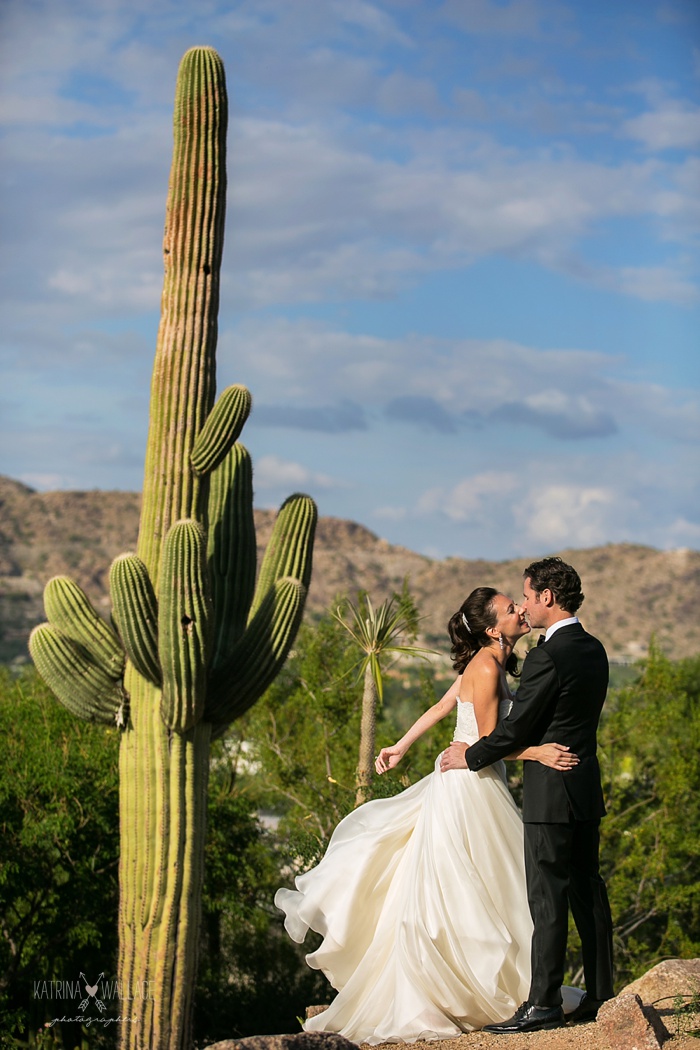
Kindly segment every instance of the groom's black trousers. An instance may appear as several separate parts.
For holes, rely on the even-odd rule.
[[[528,899],[534,926],[532,945],[532,975],[529,1001],[540,1006],[552,1007],[560,1004],[564,973],[568,925],[568,912],[570,907],[581,939],[585,984],[588,996],[601,1000],[613,998],[612,945],[612,921],[605,884],[599,872],[599,820],[578,821],[571,818],[569,823],[524,823],[525,859]]]

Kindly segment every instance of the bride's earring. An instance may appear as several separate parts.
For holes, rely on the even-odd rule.
[[[499,635],[499,645],[502,652],[505,648],[505,646],[502,635]]]

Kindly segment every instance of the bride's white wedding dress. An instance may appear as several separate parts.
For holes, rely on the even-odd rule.
[[[326,1011],[304,1022],[305,1030],[338,1032],[359,1044],[450,1038],[510,1017],[529,992],[531,921],[526,894],[521,816],[508,790],[503,762],[477,772],[457,770],[440,773],[439,755],[432,773],[394,798],[372,800],[350,813],[335,829],[323,859],[316,867],[295,879],[296,890],[279,889],[274,903],[286,913],[285,926],[293,940],[302,943],[309,927],[324,936],[320,947],[306,958],[310,966],[321,969],[339,993]],[[472,703],[458,701],[455,740],[473,744],[479,737]],[[574,1009],[582,993],[565,994],[565,1010]],[[499,717],[507,715],[511,700],[503,700]]]

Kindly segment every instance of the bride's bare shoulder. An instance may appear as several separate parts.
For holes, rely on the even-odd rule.
[[[463,680],[489,679],[498,680],[500,672],[498,664],[494,657],[485,649],[480,649],[471,660],[463,673]]]
[[[463,672],[460,696],[462,700],[469,700],[473,703],[484,698],[497,697],[499,690],[499,672],[496,660],[484,650],[480,650],[472,659]]]

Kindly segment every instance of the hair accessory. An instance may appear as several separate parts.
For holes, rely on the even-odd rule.
[[[463,623],[468,633],[473,633],[471,629],[468,621],[464,613],[462,611],[462,615],[461,613]]]

